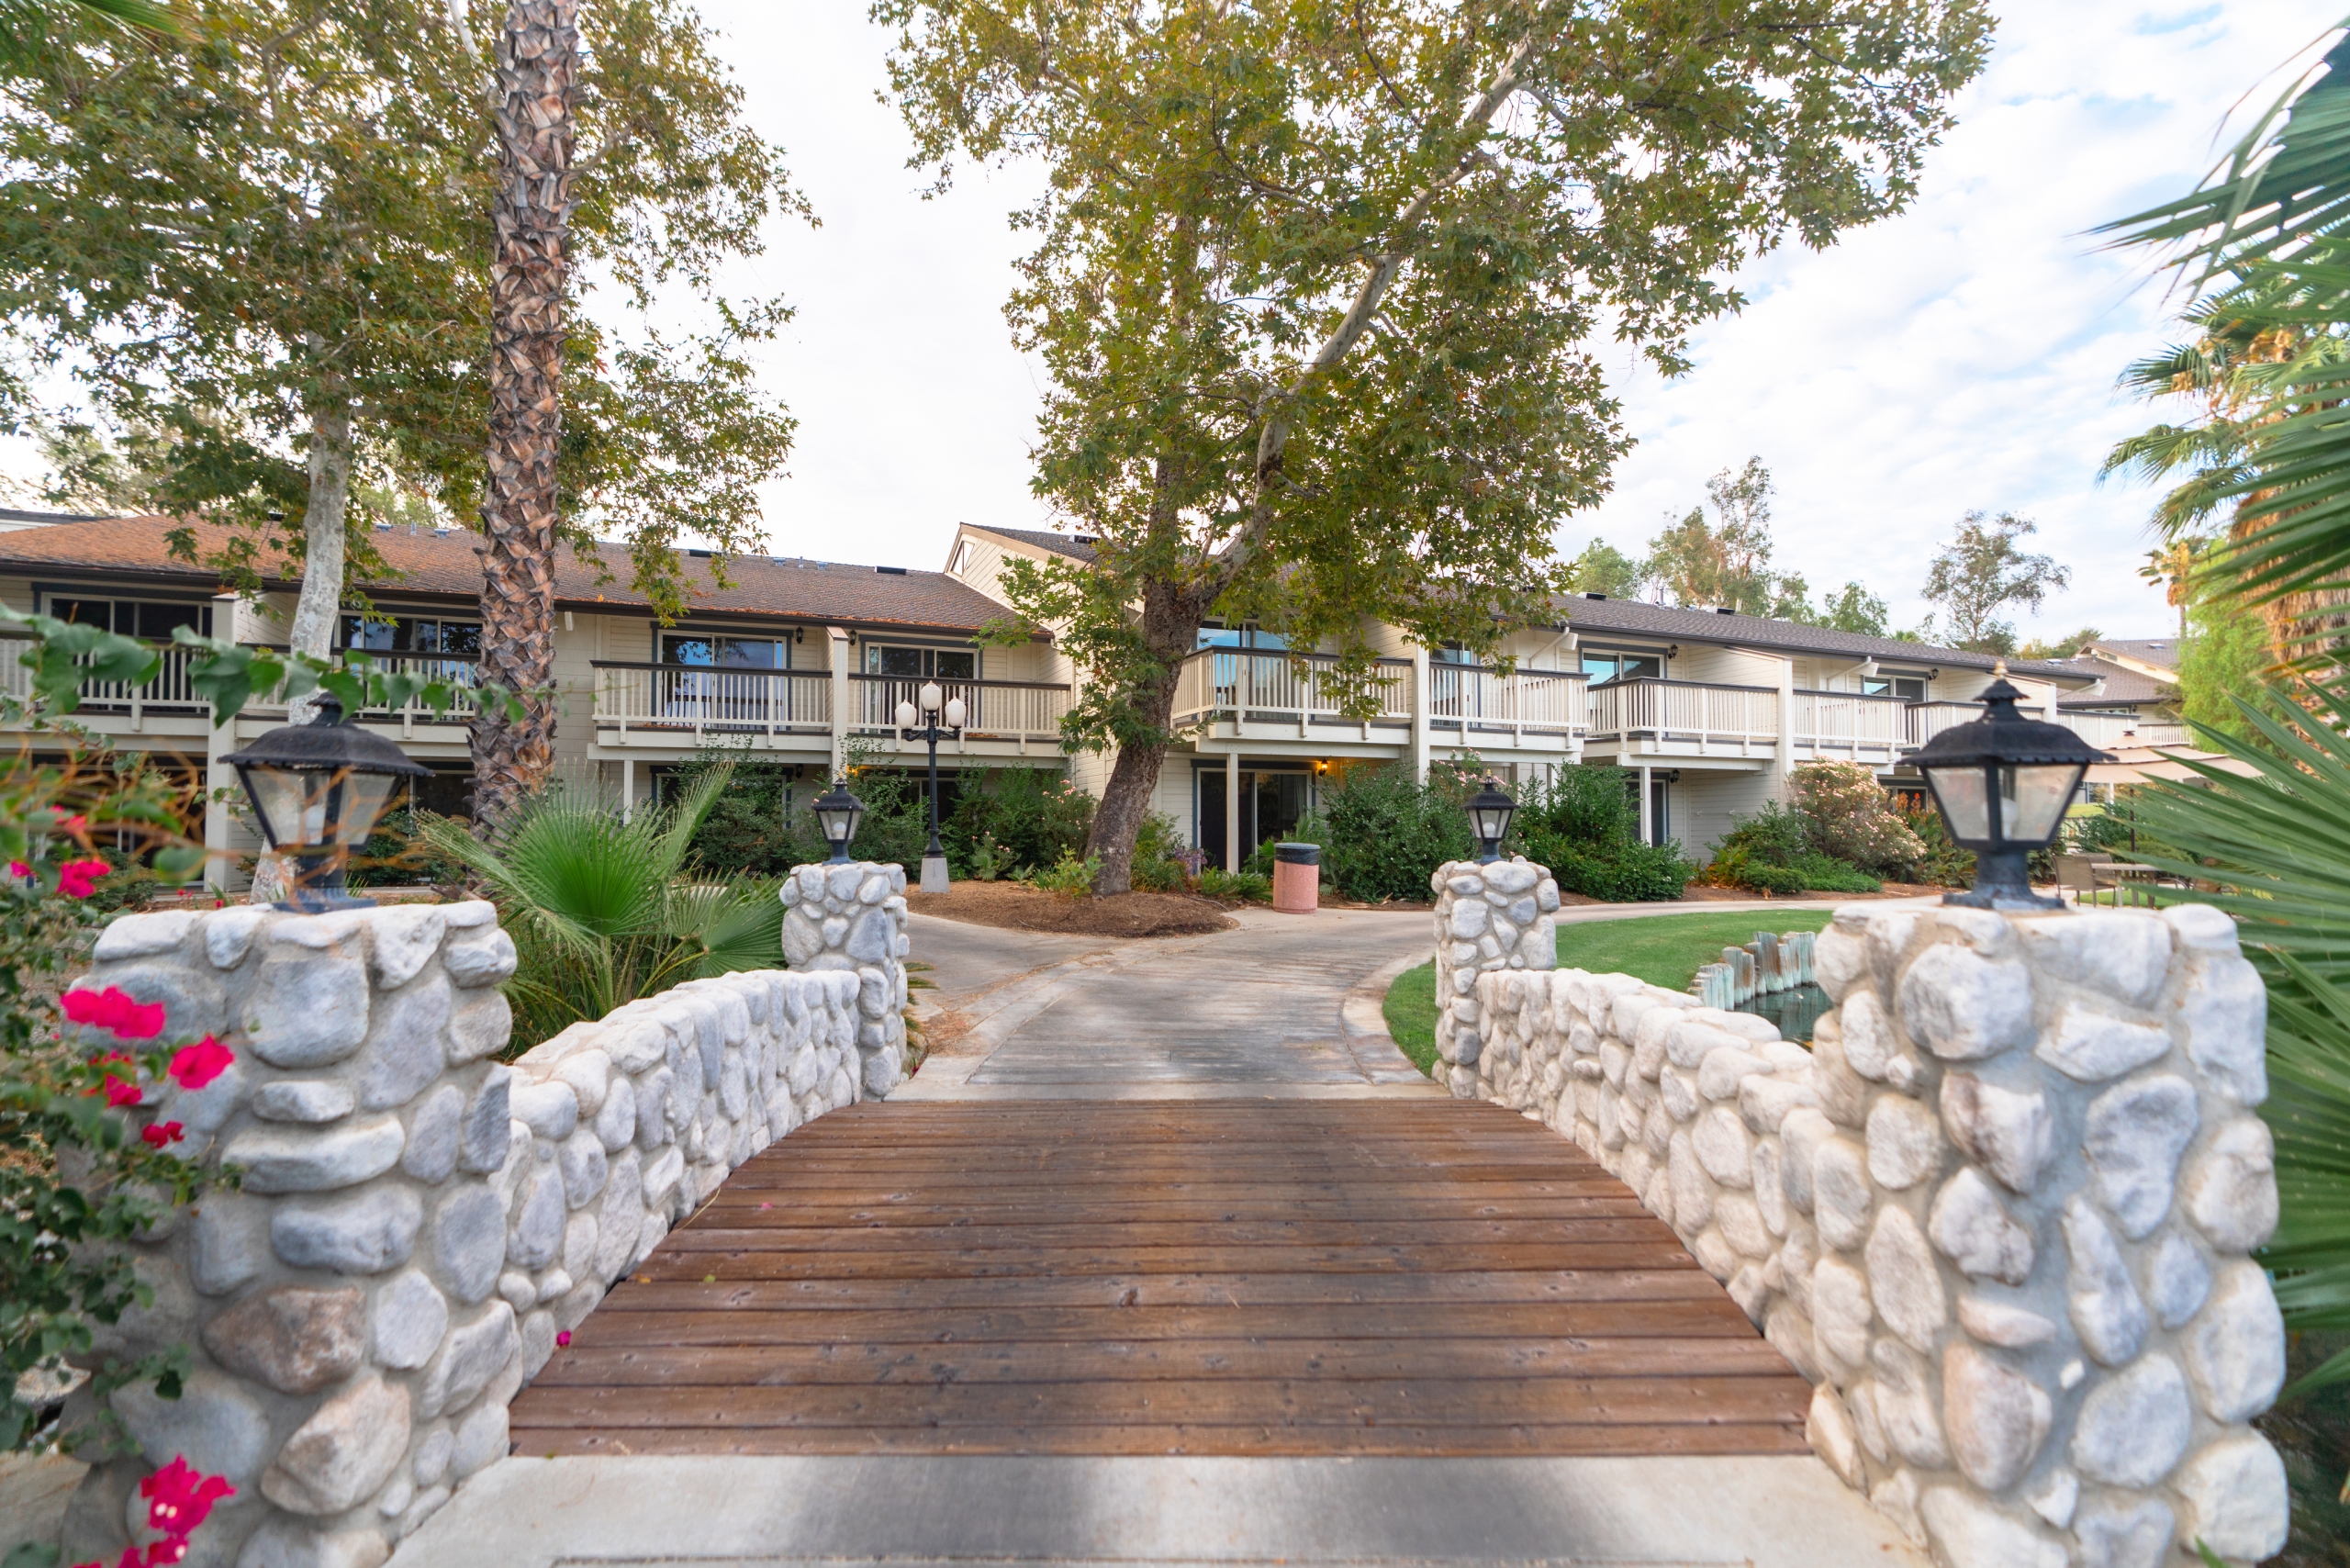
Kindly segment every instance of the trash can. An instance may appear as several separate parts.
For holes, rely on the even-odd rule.
[[[1318,909],[1320,846],[1315,844],[1281,842],[1274,845],[1273,908],[1280,913],[1310,913]]]

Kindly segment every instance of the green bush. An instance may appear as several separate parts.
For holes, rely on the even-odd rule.
[[[1548,867],[1562,890],[1609,902],[1651,902],[1680,899],[1694,868],[1682,857],[1677,842],[1653,846],[1640,841],[1638,804],[1628,771],[1612,765],[1595,764],[1561,767],[1548,783],[1536,782],[1523,789],[1508,846]]]
[[[1203,870],[1198,879],[1198,890],[1204,896],[1214,899],[1265,903],[1271,900],[1271,882],[1270,877],[1248,871],[1230,873],[1210,867]]]
[[[1904,879],[1922,885],[1964,888],[1973,883],[1975,855],[1952,841],[1940,812],[1929,803],[1900,806],[1900,814],[1907,828],[1919,840],[1923,850],[1918,858],[1903,869]]]
[[[1154,812],[1146,817],[1138,832],[1130,874],[1131,887],[1137,891],[1175,892],[1182,890],[1188,880],[1183,864],[1174,857],[1181,851],[1176,820],[1169,813]]]
[[[1041,890],[1069,897],[1090,896],[1095,877],[1099,874],[1101,862],[1099,857],[1088,857],[1081,860],[1070,852],[1065,851],[1051,868],[1035,871],[1028,878],[1031,883]]]
[[[1474,844],[1460,801],[1463,795],[1457,768],[1433,769],[1427,784],[1415,783],[1407,765],[1348,770],[1323,792],[1321,820],[1325,834],[1324,878],[1347,896],[1368,903],[1392,900],[1424,902],[1430,897],[1430,880],[1438,865],[1472,855]]]
[[[957,776],[954,800],[943,821],[942,834],[955,875],[978,875],[975,857],[981,843],[990,836],[1005,856],[1004,868],[1014,872],[1054,868],[1064,857],[1082,854],[1097,803],[1060,773],[1034,768],[965,769]]]
[[[1710,884],[1782,895],[1806,891],[1876,892],[1882,884],[1861,868],[1816,846],[1814,823],[1802,812],[1768,801],[1751,816],[1734,817],[1731,830],[1716,843],[1704,876]]]

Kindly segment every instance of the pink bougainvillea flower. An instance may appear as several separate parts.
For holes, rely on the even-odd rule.
[[[150,1501],[150,1528],[183,1539],[203,1524],[217,1502],[235,1495],[235,1488],[221,1475],[206,1475],[187,1464],[183,1456],[175,1456],[169,1463],[140,1481],[140,1495]]]
[[[567,1347],[571,1341],[572,1336],[570,1330],[559,1330],[556,1336],[556,1343],[558,1347]]]
[[[71,834],[80,834],[85,832],[87,824],[85,816],[81,814],[68,814],[63,807],[52,806],[50,810],[58,820],[52,824],[56,830]]]
[[[66,992],[60,1002],[66,1017],[73,1023],[106,1029],[124,1039],[151,1039],[162,1034],[166,1018],[163,1003],[141,1003],[118,988],[108,987],[101,991],[78,990]]]
[[[176,1120],[157,1124],[151,1124],[141,1129],[140,1136],[143,1141],[153,1147],[162,1148],[184,1140],[183,1124]]]
[[[234,1060],[233,1053],[207,1034],[200,1041],[182,1048],[173,1055],[167,1068],[168,1074],[184,1089],[191,1092],[202,1089],[218,1078]]]
[[[34,874],[31,868],[27,863],[17,860],[10,860],[9,865],[10,873],[18,879],[30,880]]]
[[[86,899],[94,893],[96,880],[111,872],[112,867],[103,859],[91,858],[65,862],[59,868],[59,890],[66,896],[77,899]]]
[[[104,1085],[104,1091],[107,1105],[111,1108],[120,1108],[138,1104],[143,1093],[135,1083],[127,1082],[111,1073],[107,1073]]]

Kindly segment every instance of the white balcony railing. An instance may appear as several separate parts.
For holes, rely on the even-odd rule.
[[[1517,670],[1506,675],[1483,666],[1433,663],[1429,666],[1430,720],[1437,728],[1532,730],[1562,734],[1584,730],[1589,723],[1588,678],[1583,673]]]
[[[1908,704],[1901,698],[1800,689],[1794,693],[1794,742],[1817,753],[1835,753],[1858,757],[1877,754],[1889,755],[1908,744]]]
[[[2133,715],[2082,712],[2061,712],[2058,721],[2074,730],[2086,743],[2099,749],[2192,746],[2195,743],[2187,726],[2175,722],[2144,721]]]
[[[597,661],[595,718],[598,728],[617,728],[623,736],[634,730],[706,735],[830,734],[832,725],[832,680],[828,671],[766,671]]]
[[[941,703],[958,699],[965,702],[965,738],[1057,742],[1061,719],[1068,710],[1069,688],[1064,684],[949,679],[935,682],[941,689]],[[851,727],[864,734],[895,734],[897,726],[896,710],[901,701],[918,704],[925,678],[856,674],[849,677],[853,705]]]
[[[150,716],[208,717],[211,704],[194,690],[189,671],[197,651],[169,644],[156,650],[162,659],[156,676],[145,683],[95,682],[84,687],[76,718],[105,729],[119,719],[128,719],[129,731],[139,731]],[[444,718],[413,697],[397,707],[367,709],[355,717],[372,724],[398,724],[404,735],[412,734],[416,723],[465,723],[476,711],[472,691],[476,667],[473,661],[391,654],[371,655],[375,667],[447,682],[458,691]],[[0,691],[24,700],[31,697],[31,673],[18,662],[21,643],[0,642]],[[258,719],[282,718],[287,708],[283,701],[254,700],[242,709],[243,716]]]
[[[1178,725],[1193,724],[1224,714],[1303,722],[1312,719],[1341,720],[1344,691],[1335,676],[1336,659],[1285,652],[1211,649],[1189,656],[1179,672],[1173,719]],[[1377,662],[1371,678],[1372,721],[1409,722],[1413,706],[1409,662],[1384,658]]]
[[[1779,691],[1771,688],[1713,685],[1645,678],[1606,682],[1591,688],[1591,739],[1595,742],[1648,740],[1709,750],[1720,745],[1744,749],[1775,743],[1779,734]]]

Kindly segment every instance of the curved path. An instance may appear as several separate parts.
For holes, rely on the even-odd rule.
[[[1800,1444],[1804,1388],[1661,1225],[1568,1142],[1494,1106],[1451,1102],[1395,1050],[1379,1010],[1388,980],[1430,956],[1428,914],[1328,910],[1308,920],[1248,911],[1231,932],[1146,941],[1033,935],[915,917],[912,957],[931,965],[933,1058],[890,1101],[828,1116],[755,1159],[581,1327],[574,1350],[515,1404],[516,1456],[479,1476],[397,1555],[397,1568],[865,1563],[1427,1565],[1924,1564]],[[1569,923],[1684,911],[1562,910]]]

